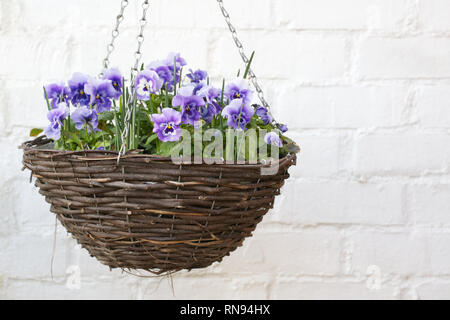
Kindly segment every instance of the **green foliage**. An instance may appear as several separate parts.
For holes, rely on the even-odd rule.
[[[249,62],[248,62],[244,73],[243,78],[246,79],[249,71],[250,69],[251,63],[252,63],[255,52],[256,51],[253,51],[250,57]]]
[[[43,132],[43,129],[38,128],[34,128],[30,130],[30,137],[35,137],[39,135],[39,134]]]
[[[80,130],[75,128],[75,124],[69,117],[64,120],[61,138],[55,142],[55,149],[74,150],[95,150],[101,148],[108,150],[119,150],[122,145],[122,137],[124,130],[128,129],[128,137],[125,143],[127,150],[137,149],[144,153],[169,157],[176,148],[180,147],[183,140],[172,142],[162,142],[153,131],[154,127],[151,117],[152,114],[160,113],[162,108],[172,108],[181,112],[181,107],[172,107],[172,100],[177,92],[177,81],[173,82],[174,90],[168,91],[167,83],[158,94],[150,94],[150,100],[146,101],[138,100],[135,93],[126,85],[123,77],[122,84],[124,91],[119,100],[114,100],[111,110],[98,114],[98,126],[95,130],[85,125]],[[274,124],[267,124],[255,114],[247,125],[247,129],[255,129],[256,135],[247,134],[229,128],[226,119],[219,113],[212,118],[211,122],[207,123],[201,119],[200,125],[203,132],[212,128],[218,130],[221,134],[223,147],[227,147],[229,152],[222,155],[225,159],[242,159],[246,161],[270,157],[272,151],[279,152],[281,157],[290,152],[298,152],[299,148],[292,140],[284,136]],[[263,139],[265,132],[276,131],[283,142],[283,147],[269,149]],[[213,142],[220,141],[220,136],[215,136],[209,142],[202,139],[201,145],[195,145],[193,140],[187,143],[193,155],[195,149],[202,148],[202,152]],[[221,92],[217,102],[222,109],[230,102],[224,97],[225,79],[222,80]],[[247,78],[255,52],[252,53],[244,71],[243,78]],[[194,129],[192,125],[181,124],[180,128],[187,130],[194,139]],[[30,136],[37,136],[44,130],[35,128],[30,131]],[[49,111],[51,106],[44,86],[44,93]],[[126,123],[127,110],[131,111],[130,123]],[[176,79],[176,59],[174,65],[174,79]],[[181,79],[182,68],[178,72]],[[264,148],[267,152],[259,153]],[[213,148],[209,148],[213,152],[217,151]],[[226,135],[230,131],[233,135]],[[214,153],[210,156],[219,156]],[[257,147],[252,149],[253,145]]]
[[[45,87],[43,87],[44,95],[46,102],[48,110],[51,110],[51,108],[47,93]]]

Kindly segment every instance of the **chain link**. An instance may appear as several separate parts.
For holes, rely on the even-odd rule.
[[[124,18],[124,13],[125,9],[128,5],[129,1],[127,0],[122,0],[121,3],[121,8],[119,13],[116,18],[116,23],[114,28],[111,34],[112,37],[110,42],[107,46],[107,52],[106,56],[103,60],[103,68],[107,69],[109,66],[110,61],[109,60],[111,54],[114,50],[115,48],[114,43],[119,34],[119,27]],[[100,78],[104,77],[103,76],[103,70],[99,75]]]
[[[229,13],[225,8],[222,0],[217,0],[217,1],[230,31],[233,39],[239,51],[239,53],[245,65],[248,65],[249,60],[244,51],[243,46],[237,35],[236,28],[232,25]],[[260,86],[259,86],[257,78],[250,66],[248,71],[248,75],[254,87],[263,106],[268,109],[270,114],[270,107],[264,97],[264,94]]]
[[[139,33],[137,37],[138,46],[135,55],[135,62],[134,66],[131,70],[131,85],[133,86],[134,80],[138,73],[139,69],[139,63],[142,55],[141,50],[140,52],[144,39],[143,33],[147,22],[146,16],[149,6],[149,0],[144,0],[142,7],[142,17],[140,20],[140,26]],[[130,122],[132,113],[132,109],[128,100],[124,105],[125,111],[125,116],[124,121],[125,125],[122,133],[121,140],[121,145],[117,160],[118,164],[121,156],[126,152],[127,142],[128,137],[129,133]],[[130,103],[134,103],[135,95]]]
[[[139,34],[137,37],[138,46],[136,51],[135,54],[135,62],[134,66],[131,71],[132,71],[132,76],[136,76],[139,70],[139,64],[142,54],[140,50],[144,41],[144,37],[143,33],[146,25],[147,23],[146,14],[149,7],[149,1],[145,0],[142,5],[143,12],[142,13],[142,17],[139,22],[140,26]]]

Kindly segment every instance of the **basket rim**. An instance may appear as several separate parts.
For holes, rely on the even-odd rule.
[[[80,150],[74,151],[62,150],[58,150],[46,148],[36,148],[39,146],[44,146],[53,141],[44,135],[31,140],[25,141],[19,147],[19,149],[23,149],[25,153],[51,153],[50,158],[53,158],[67,156],[79,156],[84,160],[93,160],[97,161],[106,160],[113,160],[117,158],[119,152],[115,150]],[[151,154],[144,154],[140,152],[140,149],[137,149],[128,151],[120,157],[122,159],[143,158],[149,161],[161,161],[163,162],[172,161],[172,157],[167,157]],[[206,164],[202,158],[202,163],[194,163],[194,162],[183,164],[183,166],[190,165],[210,165],[217,166],[236,167],[257,168],[268,167],[271,165],[259,163],[255,164],[245,163],[227,163],[225,162],[221,164],[216,163],[212,164]],[[278,160],[278,165],[288,162],[295,161],[296,157],[296,153],[289,153]],[[105,155],[105,157],[89,157],[88,154]]]

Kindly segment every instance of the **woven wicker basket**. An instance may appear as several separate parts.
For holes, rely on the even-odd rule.
[[[206,267],[226,256],[242,244],[244,239],[250,236],[267,211],[273,206],[275,196],[279,194],[285,179],[289,177],[288,168],[296,162],[296,154],[289,155],[279,160],[279,169],[276,175],[260,175],[261,165],[209,165],[203,164],[175,165],[169,158],[133,153],[125,154],[117,166],[117,151],[57,151],[45,147],[51,140],[41,137],[20,146],[24,150],[23,163],[37,179],[35,183],[61,223],[84,248],[101,262],[111,268],[142,269],[158,274]]]

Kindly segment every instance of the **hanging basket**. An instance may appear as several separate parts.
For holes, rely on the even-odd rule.
[[[54,150],[48,145],[51,141],[44,136],[24,143],[21,147],[24,151],[23,163],[36,179],[35,185],[51,206],[50,210],[79,243],[101,262],[111,268],[142,269],[158,274],[206,267],[228,255],[243,243],[244,239],[251,236],[254,229],[274,203],[274,199],[289,176],[288,168],[296,163],[296,154],[290,154],[279,160],[279,171],[273,175],[261,175],[262,165],[239,165],[175,164],[168,158],[129,152],[122,156],[117,165],[117,151],[66,151]]]

